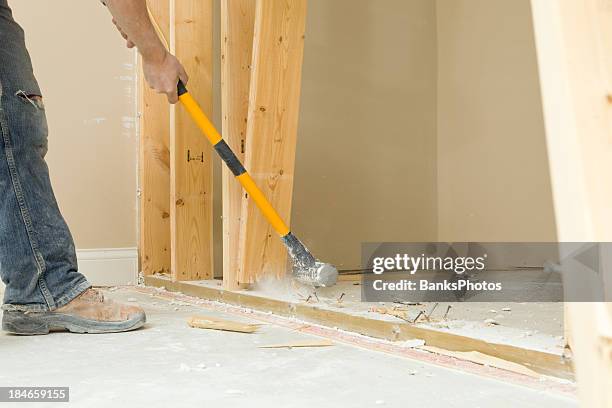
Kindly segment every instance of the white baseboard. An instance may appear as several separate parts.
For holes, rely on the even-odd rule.
[[[77,250],[77,255],[79,271],[84,274],[92,285],[99,286],[133,285],[138,282],[138,252],[136,248],[117,248],[113,249],[91,249]],[[0,280],[0,295],[4,292],[4,285]]]
[[[116,248],[114,249],[95,249],[77,250],[77,255],[79,271],[86,276],[88,280],[92,285],[99,286],[134,285],[138,282],[138,252],[136,248]]]

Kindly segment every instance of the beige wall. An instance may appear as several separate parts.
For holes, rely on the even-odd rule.
[[[36,74],[44,94],[50,131],[48,163],[59,204],[72,230],[78,248],[121,248],[137,246],[137,137],[135,117],[135,80],[134,53],[126,49],[110,20],[106,10],[96,1],[70,0],[41,1],[37,0],[9,0],[16,18],[24,27]]]
[[[292,228],[319,257],[346,269],[359,268],[360,244],[365,241],[486,240],[555,240],[555,233],[534,47],[528,0],[310,0]],[[60,0],[51,1],[11,0],[17,17],[26,29],[36,71],[45,95],[50,126],[49,164],[58,199],[75,236],[78,248],[130,247],[137,246],[137,133],[134,127],[134,54],[124,48],[104,9],[94,1]],[[219,77],[217,68],[215,119],[219,119]],[[220,248],[216,248],[216,270],[220,271]],[[214,230],[220,238],[219,221]],[[218,198],[215,213],[220,215]]]
[[[359,268],[361,243],[365,241],[411,241],[434,240],[436,236],[436,31],[435,2],[428,0],[310,0],[309,5],[293,215],[293,228],[317,256],[344,269]]]
[[[438,30],[438,148],[439,240],[446,241],[556,241],[556,233],[540,96],[538,73],[529,0],[437,0]]]

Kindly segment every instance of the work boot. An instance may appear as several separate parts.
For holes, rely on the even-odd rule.
[[[144,311],[140,307],[121,304],[105,298],[100,291],[90,288],[66,305],[53,311],[41,312],[5,311],[3,315],[2,330],[12,333],[23,335],[38,335],[47,334],[52,330],[67,330],[74,333],[89,333],[93,334],[122,332],[134,330],[144,325],[146,318]]]

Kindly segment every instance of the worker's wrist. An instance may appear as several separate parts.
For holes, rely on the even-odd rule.
[[[161,44],[140,48],[140,52],[145,63],[160,64],[164,61],[168,52]]]

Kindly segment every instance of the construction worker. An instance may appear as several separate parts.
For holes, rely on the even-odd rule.
[[[7,0],[0,0],[0,259],[0,276],[6,286],[4,299],[2,329],[11,333],[28,335],[47,334],[49,330],[62,329],[80,333],[104,333],[128,331],[141,327],[146,321],[145,312],[139,307],[120,304],[105,298],[102,293],[92,288],[85,276],[78,272],[74,243],[68,227],[60,212],[53,192],[45,159],[47,151],[47,127],[42,93],[34,75],[30,57],[25,47],[24,32],[14,20]],[[166,94],[170,103],[178,102],[177,85],[179,79],[186,83],[188,79],[183,67],[175,57],[168,53],[160,41],[148,16],[145,0],[105,0],[105,4],[111,12],[114,22],[130,48],[136,46],[141,52],[145,77],[151,87],[157,91]]]

